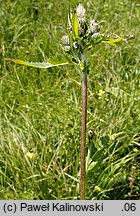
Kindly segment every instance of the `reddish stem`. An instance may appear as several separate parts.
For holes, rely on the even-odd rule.
[[[84,73],[83,71],[82,78],[82,109],[81,126],[81,135],[80,152],[80,200],[84,200],[85,198],[85,189],[86,173],[86,164],[85,166],[86,158],[85,154],[86,142],[86,125],[87,109],[87,73]]]

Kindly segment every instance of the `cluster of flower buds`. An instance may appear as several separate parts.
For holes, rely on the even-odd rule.
[[[99,33],[100,29],[100,26],[98,22],[94,19],[93,19],[89,22],[86,15],[86,11],[82,4],[79,4],[77,8],[71,13],[70,14],[68,18],[68,28],[69,34],[62,37],[61,42],[65,51],[70,53],[71,51],[78,52],[78,50],[81,51],[81,47],[87,48],[92,47],[93,43],[94,45],[94,41],[102,35]]]

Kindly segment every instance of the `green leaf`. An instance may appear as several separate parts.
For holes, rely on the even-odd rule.
[[[105,34],[95,33],[92,37],[91,41],[93,46],[103,41],[106,41],[111,40],[107,37],[109,36],[103,35]]]
[[[123,42],[125,41],[123,40],[127,39],[123,36],[121,37],[119,37],[114,39],[110,39],[110,40],[105,43],[107,43],[113,46],[116,46],[118,43]]]
[[[69,7],[68,20],[68,24],[69,28],[71,25],[72,13],[71,15],[70,9],[70,5]]]
[[[115,46],[121,43],[122,42],[127,42],[128,39],[131,39],[135,37],[133,36],[129,35],[117,37],[115,38],[108,38],[110,37],[103,34],[97,33],[96,32],[93,36],[92,34],[92,41],[91,39],[92,45],[93,46],[101,42],[104,42],[110,44],[111,46]],[[90,49],[91,48],[91,44],[88,48]]]
[[[67,60],[65,56],[64,58],[64,56],[59,54],[59,55],[49,58],[48,61],[50,63],[56,65],[56,64],[60,64],[69,63],[68,58]]]
[[[4,58],[6,61],[10,61],[15,63],[28,66],[32,67],[43,68],[50,68],[52,67],[65,65],[69,63],[69,62],[65,60],[64,62],[56,61],[56,60],[52,62],[54,63],[52,63],[50,58],[48,61],[49,62],[33,62],[23,61],[18,59]]]
[[[79,38],[78,25],[78,19],[76,11],[74,10],[72,14],[72,25],[73,33],[76,39]]]

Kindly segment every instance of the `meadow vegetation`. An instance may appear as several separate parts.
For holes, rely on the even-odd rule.
[[[0,2],[0,47],[1,62],[0,69],[0,179],[0,199],[79,199],[79,159],[80,137],[81,103],[81,78],[77,67],[73,65],[47,69],[40,69],[17,65],[4,61],[5,57],[37,62],[47,61],[49,57],[58,56],[62,52],[60,44],[61,37],[65,34],[67,26],[67,15],[70,7],[76,7],[78,2],[64,0],[60,1],[32,0],[6,0]],[[94,134],[93,139],[87,139],[87,147],[86,162],[87,168],[86,199],[140,199],[140,69],[140,51],[139,25],[140,13],[140,4],[138,0],[107,0],[87,1],[81,1],[91,17],[100,21],[101,28],[100,32],[112,35],[124,35],[128,34],[135,35],[133,40],[116,47],[101,44],[87,53],[90,67],[90,72],[88,76],[88,119],[87,128],[93,130]]]

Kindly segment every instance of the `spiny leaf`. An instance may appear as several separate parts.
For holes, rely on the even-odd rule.
[[[65,65],[69,63],[69,62],[64,61],[66,62],[54,63],[53,64],[50,62],[48,62],[52,60],[51,59],[47,62],[46,63],[44,62],[32,62],[24,61],[17,59],[5,58],[6,61],[10,61],[15,63],[28,66],[32,67],[43,68],[51,68],[52,67]]]
[[[125,36],[121,36],[123,37],[119,37],[114,39],[110,39],[110,40],[105,43],[107,43],[113,46],[116,46],[118,43],[123,42],[127,39]]]
[[[131,39],[135,37],[130,35],[129,35],[117,37],[115,38],[110,38],[110,37],[103,34],[95,33],[92,37],[92,45],[95,45],[101,42],[104,42],[109,44],[113,46],[115,46],[122,42],[127,42],[128,39]]]

